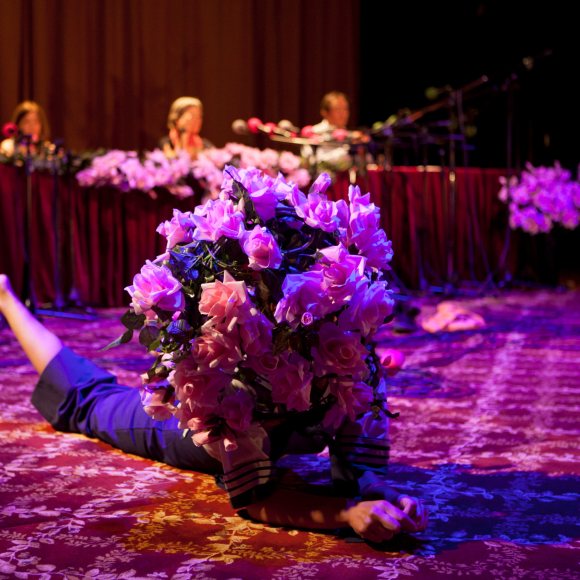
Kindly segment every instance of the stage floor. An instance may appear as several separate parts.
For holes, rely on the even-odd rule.
[[[0,578],[138,578],[269,579],[384,578],[577,579],[580,574],[579,500],[580,496],[580,291],[533,290],[462,300],[466,306],[484,317],[487,324],[482,330],[430,335],[421,330],[405,335],[394,335],[387,326],[381,334],[383,343],[403,351],[407,358],[402,371],[392,380],[390,408],[401,413],[392,428],[391,478],[409,493],[423,497],[431,510],[428,531],[377,547],[346,537],[265,526],[238,518],[211,478],[125,454],[80,435],[58,433],[45,423],[29,401],[36,376],[7,329],[0,331]],[[101,310],[93,322],[48,318],[44,321],[68,345],[118,374],[120,382],[136,385],[149,360],[136,342],[105,352],[99,350],[122,332],[118,310]],[[314,478],[314,468],[326,462],[323,456],[288,460],[308,478]],[[432,298],[422,303],[422,314],[428,315],[436,302]]]

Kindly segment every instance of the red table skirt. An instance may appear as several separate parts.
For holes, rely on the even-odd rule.
[[[124,290],[147,259],[152,259],[165,250],[165,239],[155,232],[160,222],[171,218],[173,209],[193,210],[197,198],[181,200],[162,190],[156,200],[139,191],[123,193],[111,188],[81,188],[72,177],[57,177],[43,173],[33,173],[28,180],[22,168],[0,165],[0,271],[9,274],[17,291],[23,293],[25,287],[27,190],[30,194],[30,265],[34,295],[38,304],[66,299],[93,306],[121,306],[129,303],[128,295]],[[393,271],[403,284],[416,290],[468,281],[478,283],[523,272],[537,281],[551,283],[557,275],[554,257],[562,254],[553,235],[532,236],[513,231],[506,246],[507,207],[496,198],[503,169],[458,168],[453,179],[448,171],[437,168],[397,167],[390,171],[370,170],[355,177],[363,192],[371,191],[371,200],[380,207],[382,224],[394,246]],[[340,174],[328,194],[333,199],[347,198],[349,174]],[[566,247],[578,241],[577,232],[565,232],[563,243]]]

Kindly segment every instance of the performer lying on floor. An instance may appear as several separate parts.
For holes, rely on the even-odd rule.
[[[117,384],[114,376],[64,347],[59,338],[40,323],[16,297],[6,276],[0,273],[0,310],[40,377],[32,397],[33,404],[55,429],[95,437],[124,451],[182,468],[215,475],[229,494],[232,505],[240,514],[266,523],[304,529],[331,530],[350,527],[363,538],[372,542],[382,542],[401,532],[417,532],[426,529],[427,511],[420,500],[398,492],[383,482],[388,458],[388,417],[372,421],[367,414],[339,428],[330,439],[319,430],[321,418],[308,411],[287,420],[278,418],[264,422],[257,428],[249,428],[246,438],[238,438],[238,448],[231,453],[221,453],[211,444],[196,446],[190,437],[184,437],[174,417],[164,421],[156,421],[144,412],[138,389]],[[277,476],[275,462],[283,454],[297,450],[304,451],[304,443],[309,437],[312,441],[308,451],[317,452],[329,443],[336,494],[322,494],[314,488],[293,488],[285,484],[285,478]]]

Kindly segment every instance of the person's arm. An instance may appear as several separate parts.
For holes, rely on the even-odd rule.
[[[371,411],[357,417],[354,421],[349,419],[345,420],[336,435],[331,451],[333,457],[332,474],[336,484],[349,487],[356,480],[358,494],[364,502],[386,502],[411,519],[416,531],[423,531],[427,525],[427,510],[421,500],[404,493],[392,487],[388,481],[389,432],[389,420],[386,414],[376,415]]]
[[[401,531],[413,532],[417,531],[417,527],[409,515],[391,503],[385,500],[358,501],[349,498],[315,494],[297,490],[278,488],[264,500],[252,504],[244,508],[247,514],[255,520],[271,524],[295,528],[325,530],[350,527],[363,538],[373,542],[380,542],[388,540]]]
[[[374,473],[367,471],[359,481],[361,495],[364,500],[384,500],[401,509],[404,513],[408,515],[415,525],[417,531],[422,531],[426,529],[428,521],[428,511],[426,507],[420,499],[402,492],[376,477]]]

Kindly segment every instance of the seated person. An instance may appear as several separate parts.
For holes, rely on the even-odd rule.
[[[335,129],[347,129],[350,113],[350,106],[348,98],[345,93],[337,91],[331,91],[323,96],[320,105],[320,113],[322,117],[321,121],[312,127],[313,132],[319,134],[323,134],[331,132]]]
[[[320,431],[313,428],[321,418],[311,416],[309,411],[288,417],[266,418],[252,424],[245,436],[239,435],[237,449],[229,451],[220,443],[194,444],[192,437],[184,436],[175,416],[158,422],[144,411],[138,389],[119,385],[114,376],[64,347],[60,340],[37,320],[16,297],[6,276],[0,274],[0,310],[40,377],[31,401],[55,429],[95,437],[126,452],[164,462],[175,467],[213,474],[227,491],[232,506],[242,515],[265,523],[303,529],[333,530],[349,528],[370,542],[382,542],[402,531],[414,533],[426,529],[427,513],[421,501],[387,486],[382,477],[388,463],[387,416],[371,419],[366,414],[346,426],[358,436],[343,434],[343,440],[331,441],[332,467],[337,485],[334,493],[316,493],[315,486],[293,486],[287,472],[277,471],[275,458],[292,451],[292,434],[299,433],[314,440],[309,444],[309,452],[318,452]],[[294,443],[304,452],[304,441]]]
[[[324,95],[320,104],[320,113],[323,119],[318,123],[312,126],[312,133],[321,137],[323,142],[315,148],[308,146],[303,147],[301,154],[303,158],[309,159],[309,164],[316,167],[316,171],[344,171],[353,165],[350,143],[340,144],[333,133],[337,130],[342,130],[344,137],[348,137],[350,141],[364,140],[362,134],[357,131],[348,131],[347,127],[350,115],[350,106],[348,97],[345,93],[338,91],[331,91]]]
[[[18,131],[17,135],[4,139],[0,144],[0,154],[10,158],[16,154],[26,155],[28,154],[35,155],[45,153],[47,148],[50,143],[50,130],[46,115],[44,111],[40,105],[33,101],[26,100],[17,105],[12,115],[11,119]]]
[[[167,157],[171,157],[175,156],[177,152],[184,150],[188,152],[192,160],[196,159],[199,152],[205,149],[213,147],[213,144],[208,140],[200,136],[203,120],[203,106],[201,101],[194,97],[183,96],[175,100],[172,104],[169,111],[167,120],[168,136],[161,140],[160,146]]]

